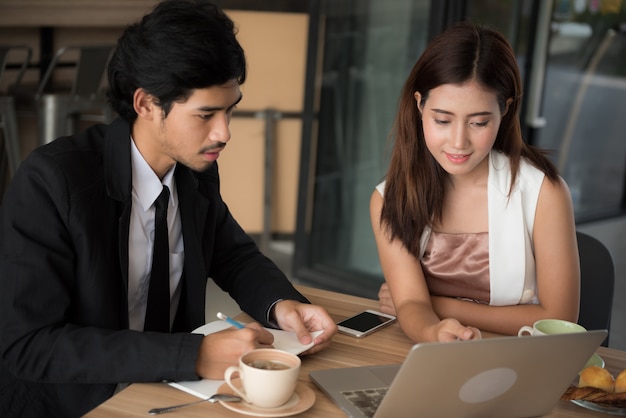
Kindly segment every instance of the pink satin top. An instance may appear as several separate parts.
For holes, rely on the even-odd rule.
[[[463,298],[484,303],[490,303],[489,243],[489,232],[456,234],[442,233],[432,231],[427,243],[421,263],[429,291],[433,295]]]

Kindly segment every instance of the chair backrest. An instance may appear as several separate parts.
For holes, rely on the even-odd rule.
[[[7,182],[5,176],[12,177],[21,160],[20,155],[20,146],[14,100],[12,95],[8,94],[8,88],[10,84],[6,79],[5,71],[9,63],[19,63],[19,69],[16,75],[12,81],[19,83],[28,68],[32,54],[32,50],[29,46],[19,45],[0,45],[0,86],[7,87],[6,90],[2,87],[0,94],[0,201],[4,192],[4,186]]]
[[[19,45],[0,45],[0,82],[3,78],[3,76],[10,59],[11,51],[20,50],[24,52],[22,57],[19,62],[20,62],[20,68],[18,73],[14,81],[16,83],[20,82],[24,74],[28,68],[29,63],[32,56],[32,50],[29,46]]]
[[[79,96],[83,98],[89,98],[98,94],[109,59],[115,47],[114,45],[106,45],[102,46],[67,46],[59,49],[55,54],[39,84],[36,95],[39,96],[45,92],[49,82],[55,69],[59,65],[61,57],[71,51],[78,51],[78,56],[76,64],[75,73],[69,94],[73,96]]]
[[[591,236],[581,232],[577,232],[577,236],[581,275],[581,293],[579,323],[587,329],[605,329],[610,330],[615,275],[614,264],[610,253],[603,243]],[[608,346],[609,336],[602,345]]]

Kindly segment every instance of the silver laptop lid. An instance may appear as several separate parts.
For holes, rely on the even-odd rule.
[[[606,329],[583,333],[525,337],[503,337],[461,342],[416,344],[410,351],[375,414],[374,418],[399,417],[528,417],[544,415],[553,407],[607,335]],[[352,373],[359,375],[352,384],[352,389],[364,388],[365,378],[362,371],[366,367],[328,370],[311,372],[311,379],[340,405]],[[342,405],[343,410],[351,417],[368,416]]]

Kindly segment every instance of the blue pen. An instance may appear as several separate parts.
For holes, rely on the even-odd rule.
[[[217,315],[218,318],[227,322],[233,326],[239,329],[245,328],[244,327],[244,325],[236,321],[220,312],[218,312]]]

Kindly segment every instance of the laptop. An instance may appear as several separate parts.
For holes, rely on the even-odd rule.
[[[608,334],[605,329],[578,333],[538,336],[489,338],[478,340],[438,343],[422,343],[413,346],[402,364],[396,365],[355,367],[312,371],[309,376],[317,386],[339,405],[348,416],[354,418],[372,417],[376,418],[491,417],[532,417],[544,415],[556,404],[569,385],[575,382],[578,374]],[[369,397],[382,397],[379,403],[369,404]]]

